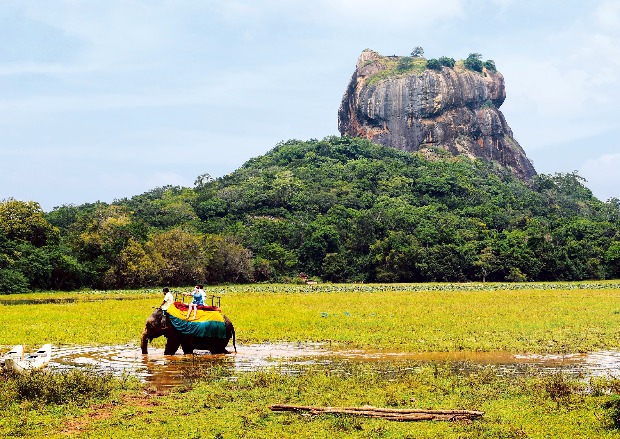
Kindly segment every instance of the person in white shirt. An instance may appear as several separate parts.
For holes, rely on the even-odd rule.
[[[163,315],[163,328],[166,329],[168,325],[168,315],[167,311],[170,306],[174,304],[174,299],[173,294],[169,292],[169,288],[165,287],[163,289],[164,299],[160,307],[162,309]]]
[[[160,307],[164,313],[165,316],[167,313],[168,308],[174,303],[174,298],[172,294],[167,287],[163,288],[164,299]]]

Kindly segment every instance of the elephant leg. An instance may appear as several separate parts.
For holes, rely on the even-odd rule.
[[[169,339],[168,339],[165,347],[164,354],[165,355],[175,355],[179,347],[180,342],[174,342]]]
[[[209,349],[212,354],[227,354],[229,353],[226,348],[226,347],[228,343],[228,339],[213,339]]]
[[[181,343],[181,339],[179,333],[174,329],[168,331],[167,338],[166,347],[165,345],[164,355],[175,355]]]
[[[186,336],[188,337],[183,337],[181,340],[181,346],[184,353],[185,354],[193,354],[194,348],[193,344],[193,340],[191,336]]]

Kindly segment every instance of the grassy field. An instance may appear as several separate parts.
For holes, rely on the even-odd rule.
[[[380,349],[411,352],[496,351],[539,353],[585,352],[620,347],[620,284],[609,282],[592,284],[471,284],[294,286],[280,285],[242,286],[210,289],[207,293],[221,295],[221,307],[235,324],[238,343],[243,344],[283,341],[296,342],[325,342],[336,348]],[[138,343],[146,318],[162,300],[159,290],[103,292],[41,293],[0,297],[0,310],[3,319],[0,331],[0,346],[9,347],[18,343],[34,347],[43,343],[89,345]]]
[[[164,393],[145,388],[129,378],[116,379],[78,372],[15,376],[4,373],[0,381],[0,437],[254,438],[620,438],[620,377],[577,379],[560,373],[544,374],[534,370],[513,376],[493,367],[444,363],[388,362],[363,364],[339,360],[326,365],[297,366],[297,372],[284,374],[276,368],[257,372],[239,372],[199,360],[191,371],[193,384]],[[620,345],[620,282],[567,284],[284,285],[239,286],[213,289],[207,292],[221,294],[223,310],[236,325],[239,344],[291,341],[331,343],[332,348],[384,349],[391,351],[494,351],[556,353],[617,349]],[[137,343],[146,317],[162,300],[159,289],[132,291],[60,293],[40,293],[16,296],[0,296],[0,345],[5,349],[19,342],[36,347],[43,343],[88,345]],[[409,423],[335,415],[304,416],[299,414],[270,412],[270,403],[324,406],[363,406],[483,410],[484,418],[470,422],[425,422]]]
[[[620,381],[612,378],[583,381],[572,380],[561,374],[504,376],[492,367],[470,368],[467,374],[460,372],[458,364],[421,365],[405,362],[396,367],[343,362],[334,364],[328,369],[318,366],[307,367],[292,375],[279,373],[278,369],[240,374],[232,379],[229,369],[196,367],[193,386],[164,393],[141,391],[130,380],[109,382],[93,376],[76,374],[72,376],[40,374],[34,377],[6,376],[0,383],[0,437],[54,438],[66,437],[87,438],[418,438],[618,438]],[[484,411],[483,418],[469,422],[399,422],[342,415],[309,415],[271,412],[269,405],[286,404],[341,407],[370,405],[393,408],[474,409]],[[27,392],[27,388],[36,384],[37,392]]]

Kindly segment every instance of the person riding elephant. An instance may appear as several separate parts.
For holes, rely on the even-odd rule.
[[[195,350],[207,350],[214,354],[230,353],[226,348],[231,338],[233,339],[233,346],[236,353],[235,336],[235,329],[229,318],[216,307],[203,307],[197,321],[188,321],[183,318],[187,304],[176,302],[168,308],[167,317],[161,308],[155,309],[151,315],[147,318],[141,338],[141,349],[143,354],[148,354],[148,342],[163,335],[167,338],[164,355],[174,355],[180,346],[185,354],[190,354]]]

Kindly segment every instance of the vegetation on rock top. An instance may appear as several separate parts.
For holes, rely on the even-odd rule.
[[[371,85],[388,78],[409,75],[419,75],[428,69],[430,70],[441,71],[442,67],[453,68],[458,65],[461,68],[480,73],[485,69],[496,73],[497,69],[493,60],[482,61],[482,55],[477,53],[472,53],[464,60],[455,61],[453,58],[443,56],[437,59],[433,58],[427,59],[423,57],[424,50],[420,47],[415,47],[410,56],[380,56],[376,59],[367,62],[365,65],[376,63],[381,66],[381,70],[371,75],[367,79],[367,83]]]

